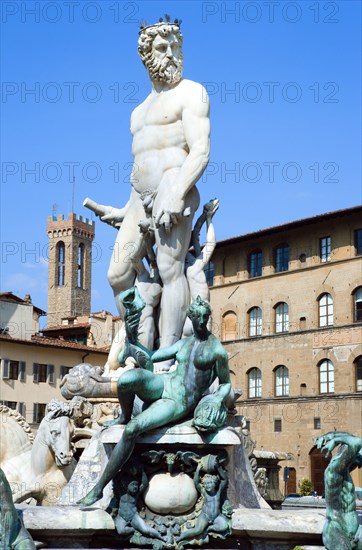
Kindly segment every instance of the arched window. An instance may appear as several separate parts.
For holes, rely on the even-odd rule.
[[[84,245],[82,242],[78,247],[78,261],[77,282],[77,286],[80,288],[84,288]]]
[[[281,302],[275,306],[275,332],[278,333],[287,332],[289,329],[289,321],[288,304],[283,302]]]
[[[361,322],[362,320],[362,287],[360,287],[355,290],[353,297],[354,295],[354,322]]]
[[[284,243],[278,245],[275,250],[275,271],[278,272],[288,271],[289,263],[289,248],[288,244]]]
[[[354,362],[355,368],[356,392],[362,392],[362,356],[358,356]]]
[[[289,396],[289,371],[287,367],[280,365],[274,370],[275,376],[275,396]]]
[[[56,251],[57,271],[56,281],[56,285],[60,287],[63,287],[65,283],[65,247],[64,242],[61,241],[57,243]]]
[[[251,278],[257,277],[262,275],[262,251],[259,249],[255,249],[257,250],[252,251],[249,256],[248,266],[249,276]]]
[[[328,293],[324,293],[319,300],[319,326],[324,327],[333,325],[333,300],[332,296]]]
[[[223,316],[222,321],[222,340],[233,340],[237,338],[237,317],[235,313],[230,311]]]
[[[249,336],[260,336],[262,333],[262,312],[261,308],[257,307],[253,307],[249,312]]]
[[[262,394],[262,387],[261,370],[258,368],[252,368],[248,373],[248,397],[251,398],[260,398]]]
[[[319,368],[319,389],[320,393],[334,393],[334,366],[331,360],[325,359],[320,363]]]

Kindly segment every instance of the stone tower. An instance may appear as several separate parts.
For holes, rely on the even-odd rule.
[[[95,234],[95,223],[74,214],[70,213],[67,220],[61,215],[48,217],[47,230],[49,245],[48,290],[48,327],[61,324],[61,318],[90,314],[91,301],[91,278],[92,256],[92,244]]]

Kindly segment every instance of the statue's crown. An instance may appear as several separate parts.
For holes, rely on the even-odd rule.
[[[146,21],[142,21],[141,20],[139,33],[142,33],[144,30],[152,28],[157,28],[165,25],[176,26],[180,28],[182,21],[182,20],[175,18],[173,22],[171,22],[171,17],[167,14],[166,13],[163,20],[162,16],[159,20],[159,22],[151,25],[147,25]]]

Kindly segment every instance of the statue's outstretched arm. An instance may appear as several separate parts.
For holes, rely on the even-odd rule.
[[[206,239],[206,243],[202,250],[202,255],[203,265],[206,266],[212,256],[216,246],[216,238],[214,226],[211,220],[208,224],[207,234]]]
[[[149,485],[147,476],[144,470],[142,468],[142,476],[141,483],[139,491],[140,494],[144,494],[142,493],[148,488],[148,484]]]
[[[234,405],[234,393],[231,385],[230,374],[228,363],[228,356],[226,351],[222,347],[220,343],[220,351],[219,356],[217,360],[217,373],[219,380],[220,385],[216,391],[223,397],[223,401],[228,408],[232,408]]]
[[[201,463],[199,463],[196,469],[194,476],[194,482],[195,486],[201,494],[202,488],[200,484],[200,477]]]
[[[116,208],[111,206],[99,204],[89,198],[87,198],[83,201],[83,205],[94,212],[102,221],[114,227],[119,227],[121,224],[127,212],[135,197],[135,192],[132,187],[131,194],[129,200],[123,208]]]
[[[205,169],[209,160],[210,148],[209,100],[205,90],[202,94],[202,88],[200,85],[200,93],[190,93],[187,98],[185,107],[183,108],[182,121],[184,133],[189,149],[189,153],[184,162],[178,175],[176,189],[180,190],[184,198],[189,190],[193,187],[200,177]]]
[[[202,227],[206,220],[206,215],[204,211],[202,211],[204,212],[200,215],[195,224],[192,232],[190,246],[193,246],[195,252],[195,256],[196,258],[201,254],[200,235],[200,234]]]
[[[219,207],[219,202],[216,198],[208,202],[204,207],[204,212],[206,219],[207,228],[206,239],[206,243],[202,251],[202,257],[203,265],[206,266],[212,256],[216,246],[216,237],[215,230],[212,219]]]
[[[153,362],[159,362],[175,358],[177,353],[180,349],[184,342],[184,340],[180,340],[171,346],[154,351],[151,356]]]
[[[222,492],[227,485],[228,484],[228,480],[226,470],[221,466],[219,466],[217,470],[220,477],[220,479],[219,492],[222,493]]]

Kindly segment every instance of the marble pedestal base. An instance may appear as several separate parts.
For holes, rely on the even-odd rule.
[[[266,550],[290,550],[297,545],[306,550],[320,550],[324,548],[321,535],[325,518],[325,510],[291,510],[283,511],[267,509],[260,510],[239,509],[234,512],[232,520],[232,535],[226,540],[213,540],[206,548],[211,549]],[[107,550],[115,549],[120,550],[131,547],[131,545],[122,543],[116,533],[113,519],[104,510],[96,509],[83,511],[73,507],[41,507],[27,506],[22,509],[25,525],[35,540],[43,542],[46,548],[61,550],[79,548],[85,549],[89,548]]]

